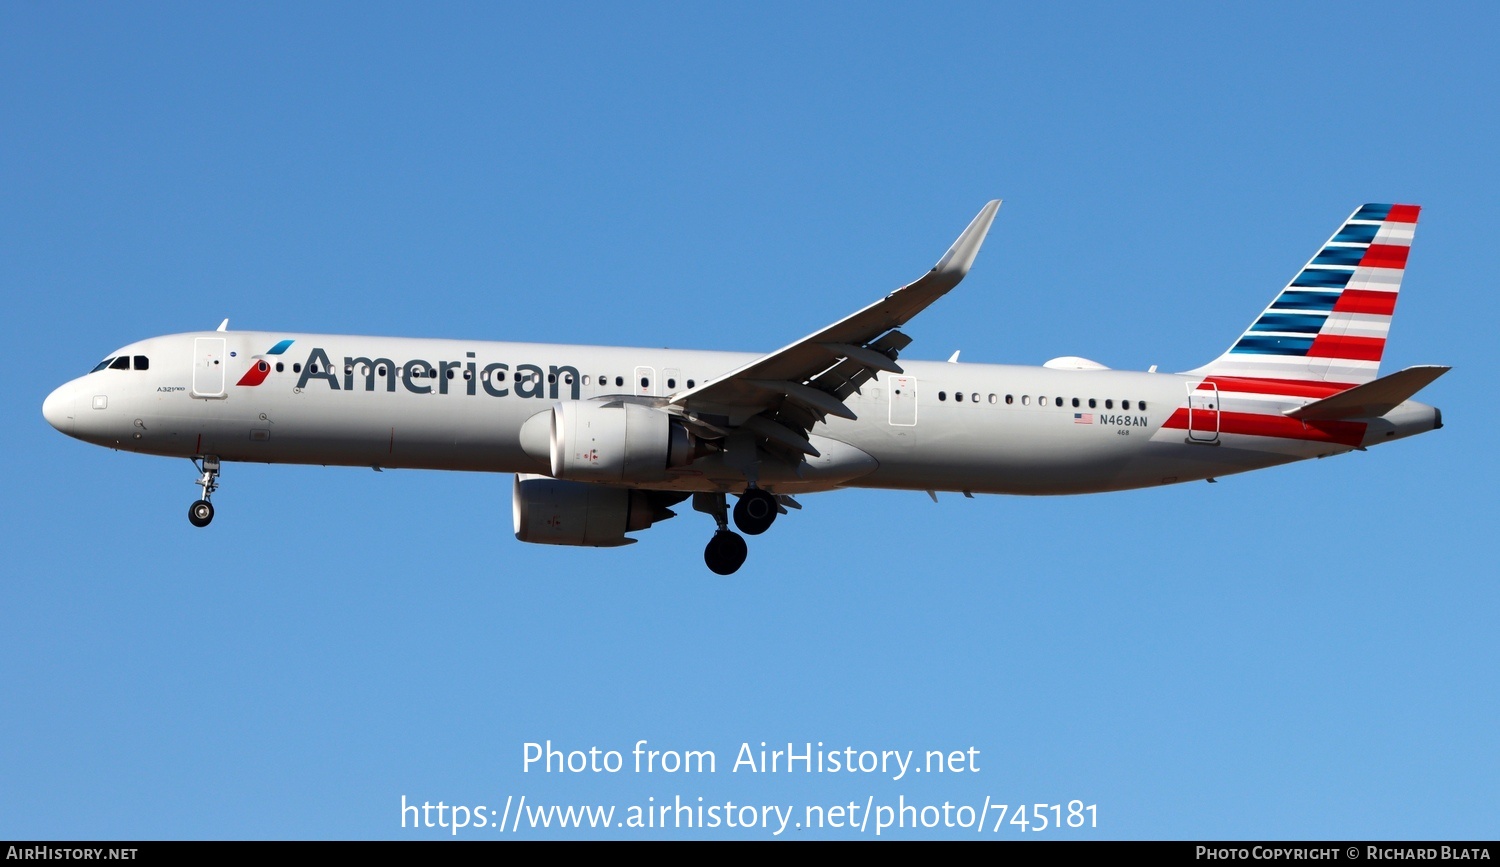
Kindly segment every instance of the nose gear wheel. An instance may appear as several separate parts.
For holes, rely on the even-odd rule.
[[[206,527],[214,518],[214,508],[210,502],[212,495],[218,488],[218,478],[221,467],[220,461],[216,456],[206,455],[199,458],[192,458],[194,465],[200,472],[200,478],[194,483],[203,488],[203,497],[191,504],[188,514],[189,522],[196,527]]]

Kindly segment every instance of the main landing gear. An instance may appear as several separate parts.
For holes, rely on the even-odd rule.
[[[705,549],[704,560],[709,569],[719,575],[730,575],[737,571],[747,559],[748,550],[744,538],[728,528],[729,511],[725,493],[701,493],[694,496],[694,509],[711,514],[718,526]],[[748,488],[739,498],[733,510],[734,523],[739,530],[749,535],[758,535],[770,528],[781,508],[775,495],[758,488]]]
[[[733,511],[734,522],[741,531],[749,535],[758,535],[764,533],[772,524],[778,513],[778,505],[775,495],[758,488],[749,488],[739,498]]]
[[[706,547],[704,557],[709,569],[719,575],[730,575],[737,571],[747,559],[748,551],[747,545],[741,535],[722,527],[716,531]]]
[[[215,456],[204,456],[200,459],[192,458],[195,467],[200,470],[201,476],[195,483],[203,488],[203,497],[190,505],[188,515],[189,521],[196,527],[206,527],[214,518],[214,508],[209,500],[218,486],[218,477],[220,473],[220,460]]]

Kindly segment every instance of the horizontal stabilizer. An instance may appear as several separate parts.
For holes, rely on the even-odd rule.
[[[1358,418],[1377,418],[1386,414],[1452,368],[1446,366],[1427,365],[1411,367],[1303,406],[1288,410],[1284,414],[1289,417],[1302,420],[1332,420]]]

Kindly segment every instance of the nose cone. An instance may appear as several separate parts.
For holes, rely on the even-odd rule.
[[[75,427],[75,405],[74,391],[69,384],[57,388],[44,401],[42,412],[48,423],[64,434],[72,435]]]

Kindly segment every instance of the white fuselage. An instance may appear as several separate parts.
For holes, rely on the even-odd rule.
[[[522,447],[521,426],[559,401],[629,394],[633,399],[667,398],[758,358],[754,353],[255,332],[203,332],[151,338],[120,349],[115,356],[146,357],[147,370],[101,369],[61,386],[48,400],[43,413],[61,430],[85,441],[129,451],[175,457],[214,455],[225,461],[312,464],[546,474],[548,461]],[[1207,478],[1350,450],[1435,428],[1436,411],[1413,400],[1335,440],[1237,432],[1222,423],[1246,400],[1261,414],[1297,407],[1306,399],[1216,394],[1188,420],[1189,394],[1204,378],[1192,375],[901,360],[902,375],[882,373],[846,401],[858,420],[831,417],[810,432],[820,454],[797,466],[786,460],[761,462],[758,483],[781,494],[854,487],[1026,494],[1066,494],[1126,489]],[[689,491],[739,491],[746,485],[745,473],[712,453],[641,488]]]

